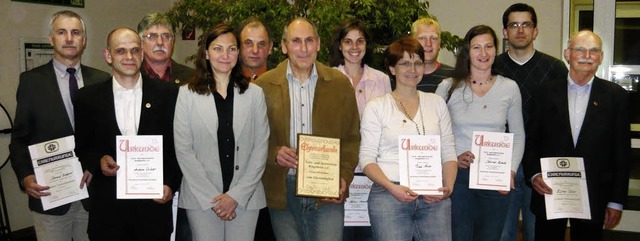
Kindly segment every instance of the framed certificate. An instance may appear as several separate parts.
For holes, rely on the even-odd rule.
[[[469,188],[473,189],[510,191],[511,169],[514,133],[484,132],[478,132],[474,131],[472,137],[472,146],[471,150],[475,157],[475,161],[469,165]]]
[[[544,195],[547,220],[563,218],[591,219],[585,168],[583,158],[579,157],[551,157],[549,158],[541,158],[541,168],[543,181],[553,190],[553,194],[548,195]]]
[[[298,163],[296,183],[296,195],[301,196],[324,198],[339,198],[340,178],[340,139],[324,137],[302,134],[298,134]]]
[[[399,159],[399,168],[400,184],[407,187],[416,193],[423,195],[444,195],[438,189],[443,187],[442,170],[442,163],[440,139],[440,135],[401,135],[398,137]]]
[[[145,135],[141,136],[116,136],[117,164],[121,167],[117,172],[117,199],[153,199],[162,198],[163,192],[163,140],[161,135]]]

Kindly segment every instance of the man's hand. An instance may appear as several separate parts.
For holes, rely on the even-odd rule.
[[[543,181],[542,175],[536,175],[532,182],[532,187],[541,195],[548,194],[552,194],[553,192],[551,188]]]
[[[612,229],[616,227],[619,223],[621,219],[622,211],[610,208],[606,208],[605,212],[604,227],[606,229]]]
[[[329,202],[327,203],[342,204],[345,200],[345,193],[347,188],[346,183],[346,182],[342,177],[341,179],[341,183],[339,191],[339,196],[337,199],[333,198],[324,198],[320,201]]]
[[[43,196],[49,196],[50,194],[47,190],[51,187],[47,186],[43,186],[39,185],[36,181],[35,175],[28,175],[30,176],[26,176],[23,180],[23,185],[27,194],[32,197],[38,199]]]
[[[100,165],[102,172],[105,176],[115,176],[119,167],[115,161],[111,156],[107,155],[104,155],[100,160]]]
[[[284,146],[283,146],[278,150],[276,158],[276,162],[279,166],[296,169],[298,164],[298,158],[296,152],[296,150],[292,148]]]
[[[158,203],[163,204],[164,204],[173,199],[173,193],[170,187],[166,185],[163,185],[163,197],[159,199],[154,199],[152,200]]]
[[[80,184],[80,189],[84,189],[83,188],[85,185],[85,183],[87,187],[89,185],[92,178],[92,174],[87,170],[85,170],[82,177]]]

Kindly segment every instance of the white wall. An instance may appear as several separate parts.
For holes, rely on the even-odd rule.
[[[82,16],[86,24],[88,33],[87,46],[83,56],[82,63],[107,71],[111,70],[104,60],[101,53],[106,44],[106,37],[109,32],[117,27],[123,26],[135,29],[145,13],[169,10],[174,0],[135,0],[85,1],[85,8],[68,8],[57,6],[6,1],[0,1],[0,8],[4,14],[0,14],[0,41],[1,45],[0,50],[0,101],[8,110],[13,119],[15,111],[15,96],[20,72],[19,55],[19,38],[47,38],[49,29],[48,21],[51,15],[56,12],[64,9],[68,9],[76,12]],[[31,217],[27,205],[27,195],[19,191],[16,177],[11,167],[8,163],[1,171],[2,179],[12,230],[18,230],[32,225]],[[175,54],[177,62],[183,62],[184,58],[195,51],[195,41],[188,41],[182,42],[178,37]],[[8,155],[9,135],[0,134],[0,160],[4,161]],[[2,112],[0,112],[0,129],[4,129],[9,127],[8,121]]]
[[[437,17],[441,25],[442,29],[450,32],[463,38],[467,31],[472,27],[476,25],[483,24],[490,26],[496,31],[499,39],[503,38],[502,31],[502,17],[504,10],[514,3],[523,2],[532,6],[536,11],[538,18],[538,24],[539,34],[533,45],[539,50],[557,58],[561,58],[562,46],[562,1],[554,0],[538,0],[534,1],[512,0],[488,0],[480,1],[458,0],[429,0],[430,6],[429,13]],[[444,63],[451,65],[455,65],[455,58],[452,53],[445,50],[440,52],[439,60]],[[499,40],[499,52],[502,52],[502,42]]]

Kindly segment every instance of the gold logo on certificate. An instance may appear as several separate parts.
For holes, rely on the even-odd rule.
[[[340,178],[340,139],[316,136],[310,135],[298,134],[298,146],[297,150],[298,156],[298,163],[296,183],[296,195],[301,196],[324,198],[339,198]]]

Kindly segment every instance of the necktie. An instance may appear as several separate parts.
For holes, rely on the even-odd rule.
[[[69,88],[70,96],[73,103],[75,101],[75,97],[78,90],[78,86],[77,79],[75,76],[76,69],[74,68],[67,68],[66,70],[69,74]]]

